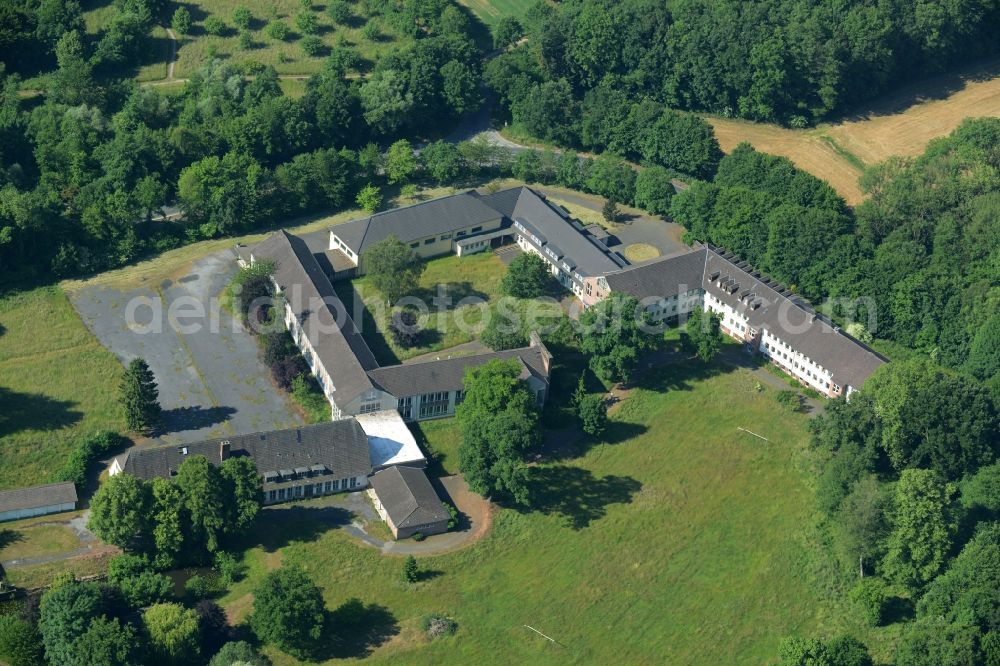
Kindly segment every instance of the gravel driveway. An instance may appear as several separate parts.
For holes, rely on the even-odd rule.
[[[70,296],[87,327],[125,364],[137,356],[145,359],[156,377],[163,412],[162,427],[155,435],[166,443],[180,443],[215,437],[288,427],[301,422],[284,395],[272,385],[268,370],[259,360],[257,342],[229,313],[212,304],[237,269],[231,253],[224,251],[200,259],[192,265],[188,274],[174,281],[166,280],[155,290],[143,289],[124,291],[101,286],[87,287]],[[159,304],[160,313],[155,315],[150,303]],[[200,307],[206,316],[190,315]],[[129,317],[130,301],[135,312]],[[178,317],[168,316],[173,308]]]

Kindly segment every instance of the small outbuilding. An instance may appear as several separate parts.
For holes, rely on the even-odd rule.
[[[72,482],[62,482],[0,492],[0,521],[7,521],[75,510],[78,498],[75,486]]]
[[[397,465],[389,467],[374,474],[370,479],[371,488],[369,493],[380,516],[387,524],[396,539],[408,538],[419,532],[425,536],[447,532],[450,515],[443,505],[423,470],[411,467]]]

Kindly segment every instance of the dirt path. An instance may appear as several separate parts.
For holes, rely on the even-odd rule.
[[[174,68],[176,60],[178,38],[171,28],[165,26],[165,30],[171,41],[171,51],[168,63],[166,81],[171,83],[174,79]]]

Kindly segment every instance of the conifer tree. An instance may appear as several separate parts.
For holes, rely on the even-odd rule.
[[[158,388],[153,374],[145,360],[137,357],[130,362],[121,383],[120,392],[120,398],[125,411],[126,425],[130,431],[139,432],[148,432],[158,421],[161,410],[158,400]]]

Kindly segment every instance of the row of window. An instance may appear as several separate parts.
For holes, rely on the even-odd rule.
[[[782,347],[786,349],[791,353],[797,353],[787,343],[776,337],[774,337],[775,343],[775,347]],[[825,371],[824,367],[801,354],[798,354],[804,358],[806,363],[813,365],[821,372]],[[803,368],[805,368],[806,364],[803,364]]]
[[[352,489],[358,487],[357,477],[353,477],[345,479],[321,482],[312,485],[312,495],[320,495]],[[278,489],[267,491],[267,502],[281,501],[304,497],[305,493],[306,485]]]
[[[439,240],[442,241],[448,240],[452,238],[452,233],[446,233],[438,237],[433,237],[422,240],[424,245],[431,245]],[[483,227],[481,226],[477,226],[468,231],[462,230],[458,231],[455,235],[459,238],[463,237],[468,233],[474,234],[482,231]],[[415,241],[410,244],[410,248],[414,249],[419,247],[421,243],[420,241]],[[475,247],[480,247],[484,244],[480,243],[475,245]]]
[[[820,386],[830,389],[832,384],[817,373],[815,374],[804,365],[800,365],[797,361],[794,360],[794,355],[790,360],[788,352],[784,352],[774,348],[770,347],[768,343],[764,343],[762,347],[766,355],[775,359],[779,358],[787,361],[792,360],[791,365],[794,370],[804,371],[806,376]],[[833,390],[839,392],[841,387],[833,383]]]

